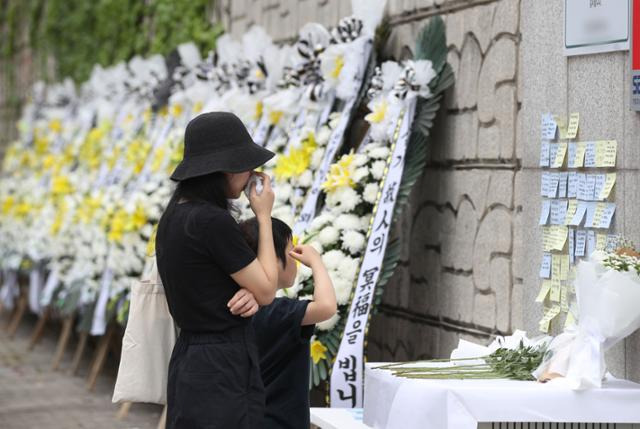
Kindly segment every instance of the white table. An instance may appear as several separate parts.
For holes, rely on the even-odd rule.
[[[312,425],[322,429],[371,429],[362,423],[362,409],[319,408],[312,408],[310,410],[310,417]]]
[[[364,423],[374,428],[399,429],[476,429],[479,422],[573,422],[596,423],[640,423],[640,385],[624,380],[613,380],[605,381],[602,388],[576,392],[558,383],[547,383],[501,380],[440,380],[406,379],[393,376],[388,370],[372,369],[384,363],[368,363],[365,368]]]

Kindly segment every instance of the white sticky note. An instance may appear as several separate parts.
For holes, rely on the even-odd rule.
[[[540,216],[539,224],[542,225],[546,225],[548,222],[551,206],[551,200],[546,199],[542,201],[542,206]]]
[[[594,219],[598,205],[598,203],[594,202],[586,202],[587,210],[587,214],[585,223],[585,227],[590,228],[594,227]]]
[[[569,172],[568,177],[568,182],[567,197],[570,198],[577,198],[578,177],[578,173],[576,172]]]
[[[545,253],[544,252],[539,275],[542,278],[548,279],[549,278],[551,273],[552,255],[549,253]]]
[[[596,142],[586,142],[585,158],[584,162],[584,166],[587,167],[596,167],[597,147]]]
[[[541,196],[546,196],[550,193],[549,189],[551,184],[551,173],[547,172],[543,172],[541,176],[541,193],[540,191]]]
[[[550,167],[554,168],[553,167],[553,163],[554,163],[557,156],[559,144],[557,143],[550,143],[549,146],[549,151]]]
[[[616,203],[604,203],[604,207],[600,222],[597,227],[606,229],[610,228],[611,222],[613,217],[616,210]]]
[[[574,143],[569,143],[569,153],[568,168],[578,168],[583,167],[584,163],[585,154],[586,148],[586,142],[578,142]]]
[[[604,189],[604,187],[606,183],[606,174],[597,174],[593,176],[595,176],[595,180],[594,199],[597,200],[602,200],[601,195]]]
[[[570,223],[570,225],[575,226],[579,226],[581,223],[584,217],[587,210],[587,202],[581,201],[579,201],[578,204],[575,215],[573,217]]]
[[[558,191],[559,184],[559,180],[560,178],[559,173],[550,173],[550,182],[547,195],[546,196],[550,198],[556,198]]]
[[[593,201],[594,199],[596,183],[596,175],[589,174],[587,175],[586,176],[586,186],[585,190],[586,194],[584,196],[583,200]]]
[[[550,157],[551,168],[560,168],[563,166],[567,151],[567,142],[557,143],[557,148],[555,153],[555,157]]]
[[[575,256],[578,257],[584,257],[585,253],[587,234],[586,230],[576,230],[575,237],[576,235],[575,242],[576,240],[575,251]]]
[[[577,176],[577,198],[582,200],[586,200],[585,196],[587,195],[587,188],[586,190],[587,185],[586,174],[582,173],[578,173]]]
[[[542,141],[541,145],[540,160],[540,167],[549,167],[550,165],[550,151],[549,142],[547,141]]]
[[[568,200],[552,200],[550,210],[550,223],[553,225],[565,225],[565,219],[567,214]]]
[[[591,230],[587,230],[587,256],[590,256],[596,249],[596,236],[595,231]]]
[[[575,230],[573,229],[569,229],[569,262],[571,265],[575,264]]]
[[[549,140],[555,140],[557,125],[552,114],[547,113],[542,115],[541,128],[541,133],[542,139]]]
[[[568,172],[560,172],[562,173],[558,173],[558,198],[566,198],[567,196],[567,188],[568,176]]]

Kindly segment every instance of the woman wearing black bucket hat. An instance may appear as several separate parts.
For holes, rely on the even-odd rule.
[[[178,182],[175,192],[159,223],[156,244],[157,263],[171,314],[181,331],[170,360],[167,399],[167,428],[224,428],[245,429],[261,427],[264,410],[264,395],[255,341],[249,318],[257,309],[257,304],[266,305],[274,299],[277,281],[277,265],[271,226],[271,211],[274,199],[269,177],[262,175],[263,190],[258,194],[253,183],[250,194],[251,207],[259,221],[260,237],[257,257],[246,243],[238,225],[230,213],[228,200],[238,198],[250,179],[253,170],[268,161],[274,154],[254,143],[239,118],[230,113],[214,112],[199,115],[188,124],[185,133],[184,158],[170,178]]]

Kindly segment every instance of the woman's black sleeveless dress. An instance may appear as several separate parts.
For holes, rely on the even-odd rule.
[[[257,257],[246,243],[237,224],[228,211],[206,203],[186,202],[174,206],[163,218],[159,226],[156,242],[156,250],[158,269],[165,289],[170,312],[181,331],[170,359],[167,398],[167,428],[191,429],[206,428],[224,428],[245,429],[262,427],[264,411],[264,391],[260,373],[256,343],[249,319],[233,316],[226,305],[239,288],[230,276],[252,262]]]

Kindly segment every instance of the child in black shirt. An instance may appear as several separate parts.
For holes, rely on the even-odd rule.
[[[330,319],[337,311],[336,298],[331,280],[319,254],[313,247],[306,245],[293,246],[291,229],[283,222],[272,217],[272,227],[276,254],[278,261],[278,288],[283,289],[291,287],[295,280],[297,272],[297,260],[313,270],[314,292],[313,300],[300,300],[283,297],[277,298],[269,305],[260,308],[252,320],[257,340],[260,362],[260,368],[265,388],[266,398],[265,428],[286,428],[297,429],[310,427],[309,403],[310,339],[313,334],[315,324]],[[240,227],[250,247],[257,248],[258,242],[258,224],[255,218],[240,223]],[[230,302],[229,307],[238,307],[235,302]]]

